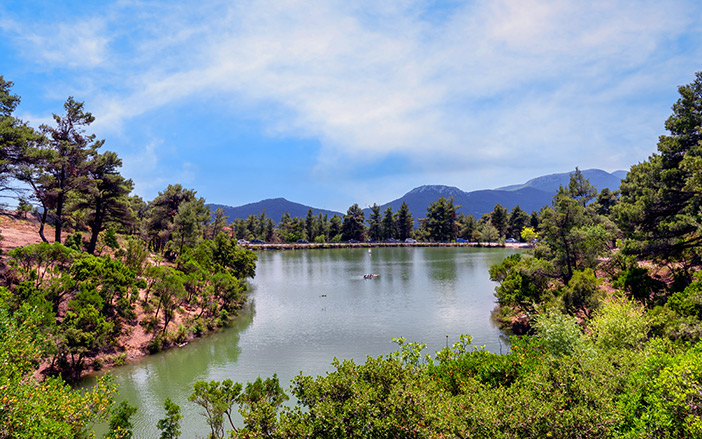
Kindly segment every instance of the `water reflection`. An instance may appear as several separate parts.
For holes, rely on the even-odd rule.
[[[251,304],[231,328],[176,350],[149,357],[137,363],[118,369],[114,372],[122,397],[140,408],[135,420],[135,437],[159,437],[155,422],[163,416],[163,402],[167,396],[181,406],[184,413],[183,437],[203,437],[208,430],[197,406],[187,401],[194,381],[231,379],[243,382],[277,373],[284,387],[301,371],[308,375],[322,374],[331,369],[330,364],[334,357],[364,361],[367,355],[376,356],[396,350],[391,338],[400,336],[428,344],[427,354],[445,347],[449,333],[449,344],[457,341],[460,334],[472,334],[475,344],[484,344],[494,353],[507,348],[500,340],[501,333],[490,320],[490,311],[494,308],[493,283],[489,280],[488,268],[514,251],[507,249],[431,248],[377,248],[369,252],[365,249],[338,249],[260,253],[256,278],[252,281]],[[379,273],[379,277],[369,280],[363,278],[364,273]]]

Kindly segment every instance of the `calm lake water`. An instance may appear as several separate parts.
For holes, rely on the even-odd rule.
[[[187,401],[195,381],[232,379],[243,383],[276,373],[286,390],[291,379],[302,371],[305,375],[321,375],[330,370],[333,357],[364,362],[367,355],[378,356],[397,350],[392,337],[400,337],[428,344],[424,353],[433,353],[449,343],[455,343],[461,334],[472,334],[474,343],[494,352],[508,352],[504,336],[489,318],[495,303],[493,294],[495,284],[489,280],[488,268],[518,250],[498,248],[375,248],[370,252],[366,249],[346,249],[258,252],[257,276],[251,282],[250,303],[232,327],[177,349],[151,356],[111,372],[119,386],[119,400],[125,399],[139,408],[134,418],[134,438],[157,438],[160,433],[155,424],[164,416],[163,403],[167,397],[180,405],[183,414],[182,437],[205,437],[209,430],[198,406]],[[367,280],[362,277],[366,273],[378,273],[378,278]]]

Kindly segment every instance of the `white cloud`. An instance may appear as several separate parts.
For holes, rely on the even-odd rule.
[[[107,51],[109,40],[105,35],[105,22],[100,18],[90,18],[69,23],[36,24],[28,28],[9,19],[5,21],[4,29],[15,34],[19,44],[24,50],[27,57],[39,62],[55,67],[82,68],[94,68],[103,64],[107,59]]]
[[[104,91],[94,97],[100,126],[121,129],[123,121],[161,108],[193,100],[228,101],[260,113],[252,116],[266,123],[271,135],[319,138],[322,148],[317,169],[331,172],[352,162],[402,152],[417,168],[486,168],[513,159],[523,167],[585,161],[595,153],[611,153],[613,132],[633,143],[644,141],[641,127],[617,127],[613,119],[648,121],[651,116],[640,110],[634,115],[629,101],[661,84],[659,75],[681,64],[666,48],[699,19],[676,2],[484,0],[459,5],[440,16],[434,16],[429,2],[323,2],[279,1],[203,2],[156,6],[133,2],[116,3],[105,18],[85,18],[57,26],[55,36],[44,27],[21,36],[46,62],[82,69],[81,77],[110,60],[114,92]],[[625,153],[614,156],[624,165],[631,158]]]

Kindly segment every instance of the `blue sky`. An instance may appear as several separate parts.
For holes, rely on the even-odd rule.
[[[537,1],[527,0],[443,1],[175,1],[64,1],[6,0],[0,3],[0,75],[15,83],[13,90],[23,98],[16,115],[34,126],[51,121],[69,95],[84,103],[97,119],[88,131],[106,140],[103,149],[117,152],[124,162],[123,174],[135,181],[135,193],[150,201],[170,183],[181,183],[213,203],[236,205],[277,197],[343,212],[354,202],[362,206],[389,201],[422,184],[447,184],[469,191],[520,183],[536,176],[579,168],[626,169],[653,154],[680,85],[690,83],[702,66],[702,1]]]

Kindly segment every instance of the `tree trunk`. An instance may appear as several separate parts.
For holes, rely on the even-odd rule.
[[[40,224],[39,233],[39,234],[44,243],[49,243],[48,239],[45,237],[44,233],[44,229],[47,218],[47,209],[45,206],[41,206],[43,207],[43,212]]]
[[[102,228],[103,219],[103,215],[101,203],[97,203],[96,208],[94,215],[94,219],[91,223],[91,237],[87,248],[87,252],[92,255],[94,255],[99,234]]]
[[[61,243],[61,237],[63,221],[63,217],[62,216],[64,200],[62,195],[59,195],[57,202],[56,211],[55,239],[55,243]]]

